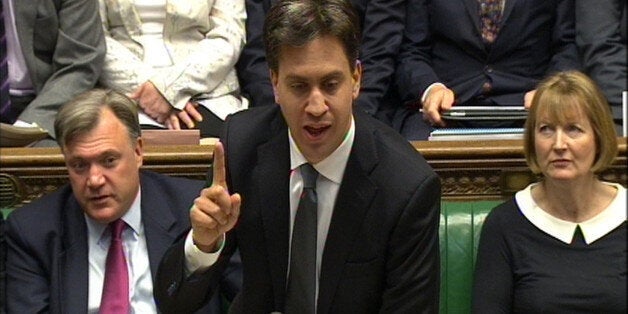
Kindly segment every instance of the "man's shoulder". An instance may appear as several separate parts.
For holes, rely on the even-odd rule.
[[[48,228],[54,225],[68,215],[68,211],[78,205],[69,184],[66,184],[50,194],[45,195],[21,207],[15,209],[11,211],[6,220],[14,223],[18,223],[28,227],[31,231],[40,231]]]

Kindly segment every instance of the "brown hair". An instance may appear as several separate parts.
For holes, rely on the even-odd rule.
[[[598,173],[611,165],[617,154],[617,136],[609,105],[599,87],[586,75],[577,71],[558,72],[540,82],[533,98],[529,114],[525,124],[524,141],[524,151],[526,160],[531,170],[538,175],[541,171],[536,155],[535,146],[535,127],[540,113],[547,114],[552,121],[563,123],[578,112],[582,112],[591,124],[595,135],[596,149],[596,155],[592,169],[593,173]]]
[[[302,46],[321,36],[330,35],[340,40],[342,44],[352,72],[358,59],[360,40],[360,29],[356,13],[350,2],[346,0],[286,0],[275,3],[271,8],[265,19],[264,28],[264,41],[266,52],[266,57],[270,70],[278,72],[281,47],[285,45],[297,47]]]

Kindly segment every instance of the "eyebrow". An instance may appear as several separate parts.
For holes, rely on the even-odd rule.
[[[339,71],[333,71],[324,75],[322,78],[322,80],[336,79],[344,77],[343,76],[343,72],[338,70]],[[285,79],[289,81],[296,81],[305,80],[305,81],[309,80],[307,77],[295,74],[290,74],[286,75]]]

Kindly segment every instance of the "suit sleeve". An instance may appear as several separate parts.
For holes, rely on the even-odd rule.
[[[266,14],[270,5],[268,0],[246,0],[246,4],[247,20],[246,19],[247,42],[239,58],[237,65],[238,76],[243,95],[251,101],[252,106],[271,105],[275,103],[270,76],[269,69],[265,55],[265,50],[263,40],[263,26]]]
[[[237,287],[239,278],[228,278],[222,275],[226,268],[232,266],[239,267],[239,263],[233,264],[230,260],[235,248],[234,238],[228,235],[225,246],[218,260],[207,271],[194,273],[189,276],[185,275],[185,261],[184,246],[185,240],[188,230],[170,247],[162,259],[158,268],[154,289],[154,293],[157,306],[161,313],[192,313],[203,307],[211,298],[218,289],[221,279],[226,285],[228,280],[236,280]]]
[[[508,226],[506,222],[502,223],[495,215],[493,210],[486,219],[481,232],[475,268],[473,289],[472,306],[473,313],[512,313],[513,274],[511,266],[510,256],[505,237],[505,233],[504,226]]]
[[[402,39],[405,20],[405,0],[372,0],[367,2],[362,25],[362,38],[360,56],[360,60],[363,66],[363,74],[360,95],[357,101],[357,107],[371,115],[377,112],[392,82],[395,69],[395,63],[399,47]]]
[[[621,92],[628,89],[627,84],[627,51],[626,38],[622,38],[620,31],[622,20],[625,24],[626,14],[626,2],[621,0],[576,0],[576,42],[581,53],[584,69],[600,86],[611,104],[620,110],[621,98]],[[615,114],[616,118],[621,116]]]
[[[37,250],[22,236],[29,233],[27,226],[23,226],[8,218],[6,225],[7,260],[6,265],[7,278],[6,282],[7,296],[6,303],[7,309],[7,313],[41,313],[50,311],[50,290],[49,275],[47,270],[43,268],[44,263],[36,257],[33,251]]]
[[[554,26],[552,36],[552,48],[553,54],[548,72],[548,74],[559,71],[570,70],[576,70],[580,68],[579,56],[575,41],[575,9],[573,0],[562,0],[558,2],[557,7]]]
[[[393,232],[391,239],[389,256],[386,267],[386,288],[383,294],[383,300],[380,312],[387,313],[439,313],[440,272],[439,245],[438,233],[440,213],[440,181],[434,173],[421,183],[409,200],[407,205],[399,218],[398,225]]]
[[[29,122],[35,122],[48,131],[50,135],[54,137],[54,119],[60,106],[78,94],[93,88],[99,78],[105,55],[105,44],[98,11],[97,0],[61,0],[58,10],[58,31],[55,50],[52,56],[52,73],[37,92],[37,96],[20,115],[19,119]]]
[[[406,26],[402,43],[400,49],[395,75],[395,80],[402,103],[413,102],[419,100],[422,94],[429,85],[440,80],[431,65],[431,57],[432,35],[430,31],[427,0],[408,0],[406,12]]]

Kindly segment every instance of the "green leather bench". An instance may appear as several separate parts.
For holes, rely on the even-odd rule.
[[[443,201],[441,208],[441,216],[439,229],[441,262],[440,313],[471,313],[471,303],[473,276],[477,247],[483,222],[490,210],[503,201],[465,201],[461,202]]]

